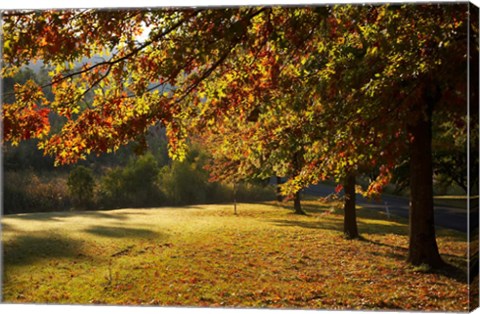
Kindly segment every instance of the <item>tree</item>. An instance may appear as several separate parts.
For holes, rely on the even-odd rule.
[[[454,119],[450,119],[450,114],[447,112],[443,112],[433,116],[434,127],[432,131],[433,139],[432,148],[433,146],[433,167],[436,178],[441,184],[447,187],[454,184],[462,189],[466,196],[469,191],[473,191],[478,184],[478,176],[472,175],[469,181],[469,168],[472,174],[478,173],[478,155],[472,155],[472,164],[468,165],[468,160],[466,147],[467,141],[467,127],[468,121],[466,116],[464,120]],[[478,124],[475,124],[474,114],[470,114],[470,127],[471,151],[478,151]]]
[[[212,153],[212,162],[209,168],[212,179],[234,183],[258,179],[263,180],[273,176],[279,177],[293,177],[299,174],[304,166],[303,147],[309,145],[309,141],[300,136],[304,133],[301,112],[288,112],[288,119],[282,120],[276,119],[271,111],[266,109],[261,113],[257,113],[254,120],[251,115],[244,116],[231,112],[222,119],[218,119],[209,127],[209,131],[202,136],[202,142]],[[292,191],[282,191],[294,201],[294,213],[302,215],[306,214],[301,205],[300,187]]]
[[[198,126],[209,126],[209,122],[232,112],[248,117],[262,114],[275,120],[296,112],[314,122],[300,136],[311,145],[302,147],[300,171],[281,187],[292,193],[328,174],[342,179],[362,165],[374,165],[382,170],[367,192],[378,192],[388,180],[400,152],[409,152],[412,158],[410,176],[412,195],[410,242],[409,261],[414,264],[426,263],[434,267],[441,264],[435,240],[431,180],[432,170],[430,150],[431,144],[431,114],[441,107],[460,119],[465,116],[465,81],[457,78],[466,76],[467,4],[438,5],[302,7],[298,8],[252,7],[213,9],[102,11],[88,10],[78,11],[8,12],[4,14],[5,56],[6,67],[2,71],[2,77],[10,75],[21,65],[38,58],[51,66],[53,101],[46,100],[39,85],[31,81],[16,87],[16,102],[4,106],[5,139],[13,142],[32,137],[40,138],[40,148],[55,156],[58,164],[74,162],[90,153],[114,150],[131,140],[140,140],[150,125],[160,123],[166,127],[171,156],[184,158],[188,125],[194,116]],[[51,109],[67,120],[59,132],[51,134],[46,116]],[[96,54],[104,56],[100,61],[77,66],[72,62]],[[143,25],[152,29],[144,42],[137,42]],[[92,103],[81,103],[88,95]],[[289,102],[281,100],[285,94]]]
[[[148,152],[143,155],[130,157],[127,164],[123,167],[116,167],[110,168],[108,172],[101,178],[99,191],[100,203],[104,203],[107,207],[128,206],[137,207],[158,205],[163,202],[163,197],[156,184],[157,177],[160,169],[158,165],[157,161],[151,152]]]
[[[478,176],[471,175],[469,181],[469,169],[471,174],[478,173],[478,156],[474,154],[471,157],[472,163],[470,166],[467,161],[467,124],[470,124],[471,151],[478,151],[478,124],[475,123],[475,114],[470,114],[470,122],[466,115],[462,120],[445,110],[438,110],[432,117],[432,149],[434,181],[437,187],[441,189],[439,193],[447,193],[447,189],[453,186],[456,186],[462,189],[466,196],[469,191],[474,191],[478,185]],[[410,155],[404,154],[404,161],[399,163],[395,168],[393,180],[396,186],[397,191],[401,191],[409,186],[408,168],[410,163]]]
[[[380,146],[383,153],[389,153],[388,146],[398,151],[408,149],[411,157],[410,182],[411,186],[410,237],[409,262],[417,265],[423,263],[436,267],[442,264],[436,244],[433,217],[431,134],[431,116],[434,109],[445,108],[459,119],[465,117],[465,92],[466,80],[455,80],[455,77],[466,77],[466,20],[467,6],[416,6],[394,7],[382,6],[363,9],[352,7],[342,7],[331,14],[335,20],[329,26],[336,31],[331,33],[326,51],[328,60],[335,60],[323,68],[325,80],[322,96],[326,103],[337,106],[340,97],[353,100],[358,105],[349,109],[344,107],[337,113],[346,115],[349,134],[361,139],[372,130],[380,137],[376,144]],[[394,166],[393,157],[385,164],[386,172]],[[345,66],[349,61],[358,63],[353,67]],[[412,20],[413,16],[421,17],[421,21]],[[358,23],[352,24],[352,19]]]
[[[70,194],[74,202],[75,206],[79,209],[84,209],[89,207],[93,203],[94,191],[95,182],[93,177],[92,170],[86,167],[82,166],[77,166],[69,175],[67,183]]]

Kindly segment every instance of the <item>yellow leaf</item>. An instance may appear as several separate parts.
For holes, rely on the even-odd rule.
[[[378,49],[378,48],[374,46],[374,47],[369,48],[368,50],[368,54],[371,55],[375,55],[377,53]]]

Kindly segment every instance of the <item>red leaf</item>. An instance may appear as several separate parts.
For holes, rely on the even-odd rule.
[[[338,184],[335,189],[335,193],[340,193],[338,192],[342,191],[343,187],[343,185],[339,184]]]

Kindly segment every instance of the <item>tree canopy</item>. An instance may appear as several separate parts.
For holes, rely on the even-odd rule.
[[[370,150],[385,142],[383,153],[394,152],[393,146],[403,141],[397,138],[405,134],[399,122],[412,120],[411,109],[425,80],[419,79],[431,75],[439,76],[444,83],[466,68],[461,49],[465,48],[466,28],[466,5],[415,5],[385,6],[254,7],[217,9],[103,10],[5,12],[4,17],[4,77],[11,75],[22,65],[38,60],[49,66],[55,100],[46,101],[42,87],[31,81],[16,86],[16,101],[4,107],[5,140],[14,142],[31,137],[42,138],[42,149],[56,157],[58,163],[74,162],[89,153],[115,149],[131,140],[137,140],[151,124],[160,123],[167,127],[172,155],[183,155],[186,122],[191,123],[196,115],[203,126],[214,126],[220,117],[232,115],[252,119],[251,115],[260,115],[261,123],[275,115],[284,117],[280,122],[288,132],[288,125],[296,123],[292,114],[303,110],[312,127],[309,136],[312,143],[327,142],[328,151],[335,147],[334,159],[352,152],[342,166],[354,159],[367,159],[372,156],[357,153],[360,145]],[[49,111],[65,117],[67,121],[59,133],[49,132],[48,118]],[[449,86],[450,98],[462,97]],[[144,41],[138,41],[147,27],[150,32]],[[352,134],[359,134],[354,142],[350,140]],[[311,145],[313,150],[321,145]]]

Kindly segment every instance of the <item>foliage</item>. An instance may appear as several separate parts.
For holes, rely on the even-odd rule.
[[[5,105],[6,139],[13,142],[30,137],[42,138],[40,146],[59,163],[73,162],[93,152],[113,151],[132,140],[140,140],[149,126],[159,122],[166,127],[171,155],[185,157],[186,126],[193,121],[207,129],[226,117],[239,117],[238,121],[274,122],[268,136],[274,139],[270,146],[253,134],[246,139],[253,145],[263,145],[266,151],[280,151],[266,159],[281,160],[288,147],[277,134],[288,134],[297,139],[303,168],[285,188],[298,189],[328,174],[340,178],[359,167],[379,166],[381,174],[368,191],[376,194],[388,180],[396,159],[409,137],[405,125],[421,116],[419,101],[422,92],[437,84],[444,98],[441,103],[453,105],[465,100],[462,89],[466,82],[456,80],[465,70],[466,27],[467,5],[350,6],[282,8],[276,7],[244,7],[219,10],[197,9],[171,10],[138,10],[105,12],[93,10],[5,13],[5,66],[3,77],[14,75],[22,64],[41,59],[52,67],[50,84],[43,86],[31,80],[17,86],[16,101]],[[48,111],[53,111],[67,119],[60,131],[47,136],[48,126],[42,119]],[[41,88],[51,86],[56,98],[52,102],[42,98]],[[96,54],[106,55],[103,62],[79,62],[83,57],[91,58]],[[143,43],[136,40],[146,25],[152,29]],[[300,129],[290,130],[290,125],[301,125]],[[396,106],[387,105],[396,98]],[[88,98],[89,104],[82,104]]]
[[[264,182],[252,182],[238,185],[235,196],[232,185],[209,181],[209,173],[204,168],[208,158],[204,150],[193,145],[184,162],[175,161],[160,168],[156,156],[160,155],[160,162],[165,163],[165,150],[158,148],[155,156],[150,150],[141,156],[132,155],[128,150],[122,149],[118,155],[92,159],[89,166],[76,166],[70,173],[69,177],[65,178],[68,172],[61,169],[43,171],[37,162],[33,159],[31,170],[21,172],[21,168],[29,168],[29,161],[9,154],[8,161],[7,171],[5,187],[5,213],[69,210],[71,205],[79,209],[91,209],[95,206],[104,209],[127,207],[146,207],[171,205],[232,202],[235,197],[237,201],[250,202],[273,200],[272,187],[266,186]],[[30,142],[23,142],[15,150],[15,154],[22,156],[32,153]],[[95,167],[96,171],[106,171],[102,176],[94,177],[91,167]],[[125,165],[123,159],[128,159]]]
[[[145,154],[137,158],[131,158],[126,167],[117,167],[109,170],[100,180],[99,193],[99,203],[108,208],[115,207],[126,207],[131,206],[138,207],[159,205],[161,203],[163,196],[155,184],[156,177],[159,170],[157,162],[153,155],[149,151]]]
[[[158,180],[162,190],[171,204],[172,205],[200,204],[204,204],[208,201],[206,197],[208,188],[208,175],[200,169],[197,168],[197,163],[192,163],[175,161],[169,166],[164,166],[159,174]]]
[[[478,122],[475,122],[476,117],[471,116],[470,137],[471,145],[470,147],[471,157],[470,165],[467,155],[467,118],[460,120],[452,119],[448,113],[444,112],[436,119],[440,120],[435,126],[435,130],[438,134],[433,143],[434,147],[433,157],[434,165],[434,173],[438,182],[447,187],[454,184],[462,189],[466,195],[469,190],[472,192],[478,190],[478,173],[478,152],[478,134]]]
[[[238,202],[252,203],[253,202],[261,202],[270,201],[276,198],[276,195],[273,186],[263,185],[257,182],[247,182],[245,183],[241,183],[237,184],[235,191],[235,197]]]
[[[268,204],[238,204],[238,215],[234,216],[230,205],[206,205],[193,207],[80,212],[74,213],[46,213],[2,217],[4,274],[3,289],[3,301],[10,303],[111,304],[162,306],[269,308],[392,310],[458,312],[466,311],[468,304],[468,287],[465,274],[467,245],[466,235],[445,229],[439,230],[438,238],[444,258],[456,266],[439,272],[418,272],[403,262],[406,256],[408,227],[405,219],[387,218],[381,213],[364,209],[358,210],[360,230],[365,240],[347,241],[342,236],[342,215],[330,208],[336,204],[313,201],[304,201],[310,216],[292,215],[290,209]]]
[[[89,208],[92,204],[93,206],[95,181],[94,179],[92,170],[84,166],[76,166],[70,173],[67,182],[69,193],[76,208],[80,209],[84,209]]]
[[[162,168],[158,177],[158,185],[161,189],[166,197],[167,201],[170,205],[179,205],[232,202],[235,198],[233,189],[233,185],[221,184],[218,182],[210,182],[209,177],[209,173],[205,168],[208,162],[209,157],[204,150],[199,148],[197,145],[193,145],[186,156],[185,161],[174,161],[169,165]],[[237,201],[255,201],[271,199],[271,193],[266,189],[260,187],[254,184],[242,185],[236,192]]]
[[[71,204],[66,182],[68,180],[63,176],[58,174],[54,176],[48,177],[37,174],[30,170],[22,171],[5,171],[3,181],[3,213],[6,214],[66,210],[70,209]]]
[[[454,194],[467,194],[468,189],[473,192],[478,190],[478,176],[474,175],[470,175],[470,186],[468,186],[468,175],[478,173],[478,154],[474,153],[478,151],[478,124],[474,115],[471,116],[470,134],[471,146],[470,144],[471,160],[470,166],[467,161],[467,117],[459,118],[452,117],[452,113],[444,110],[440,110],[432,116],[434,120],[433,127],[432,153],[433,162],[434,182],[439,194],[446,194],[449,192],[454,192]],[[398,191],[404,189],[409,185],[408,171],[409,165],[409,158],[407,155],[404,160],[395,167],[393,181],[396,185]]]

